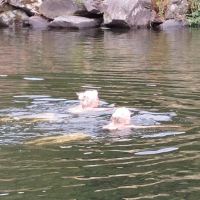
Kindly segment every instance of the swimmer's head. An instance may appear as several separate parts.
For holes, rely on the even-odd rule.
[[[98,91],[96,90],[88,90],[84,92],[77,93],[78,97],[78,99],[80,100],[80,104],[84,110],[85,107],[86,108],[95,108],[99,106],[99,104]]]
[[[112,115],[111,120],[111,122],[107,125],[103,126],[103,129],[108,130],[114,130],[128,128],[130,124],[131,120],[131,113],[128,108],[122,107],[119,108],[118,107]]]
[[[118,107],[112,115],[111,119],[111,123],[114,125],[129,125],[131,120],[131,113],[128,108],[122,107],[119,108]]]

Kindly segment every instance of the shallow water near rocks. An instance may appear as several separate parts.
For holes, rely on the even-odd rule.
[[[190,29],[166,32],[157,32],[142,30],[125,32],[105,30],[67,31],[63,30],[53,31],[32,31],[28,30],[14,31],[6,29],[0,31],[1,38],[0,47],[0,199],[8,200],[25,199],[78,199],[82,200],[95,199],[122,199],[126,200],[145,199],[173,199],[198,200],[200,195],[200,165],[199,158],[200,144],[199,129],[200,63],[200,30]],[[139,125],[166,125],[166,128],[128,129],[121,131],[103,131],[101,127],[108,123],[113,110],[113,106],[124,106],[129,107],[132,113],[132,123]],[[98,90],[101,101],[101,106],[109,109],[105,111],[76,114],[69,113],[68,109],[78,104],[76,92],[94,88]],[[88,139],[41,145],[34,145],[29,142],[39,138],[63,136],[73,133],[79,133],[89,135]]]

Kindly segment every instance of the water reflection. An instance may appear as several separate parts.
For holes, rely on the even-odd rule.
[[[32,31],[24,29],[16,32],[4,29],[0,31],[1,38],[0,45],[0,159],[0,197],[6,199],[138,199],[199,199],[199,143],[200,139],[199,116],[199,72],[200,56],[198,52],[200,40],[199,30],[181,30],[169,32],[153,32],[144,30],[124,32],[113,32],[109,30],[71,31],[62,30],[56,31]],[[68,108],[79,104],[75,93],[82,88],[97,88],[103,105],[125,106],[131,109],[133,123],[145,125],[159,124],[170,124],[177,125],[181,128],[175,129],[158,130],[152,129],[119,131],[111,133],[102,131],[101,127],[106,124],[110,118],[112,111],[101,112],[81,115],[73,115],[67,112]],[[69,133],[78,133],[90,134],[90,138],[67,143],[57,143],[45,145],[24,145],[24,141],[47,136],[64,136]],[[40,115],[51,113],[52,119],[41,120]]]

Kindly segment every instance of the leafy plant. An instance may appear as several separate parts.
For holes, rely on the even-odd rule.
[[[190,26],[195,27],[200,27],[200,0],[189,0],[189,14],[187,15],[187,19],[190,25]]]

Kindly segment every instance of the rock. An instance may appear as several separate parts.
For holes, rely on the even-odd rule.
[[[38,13],[39,9],[40,4],[41,6],[42,0],[4,0],[4,5],[5,3],[10,5],[17,9],[19,9],[23,11],[29,16],[33,16],[33,15]]]
[[[152,19],[151,0],[128,0],[124,1],[120,0],[105,0],[104,5],[104,25],[112,27],[112,26],[117,27],[127,27],[129,28],[134,27],[138,28],[143,27],[147,27]]]
[[[83,3],[86,9],[89,13],[96,14],[102,14],[103,12],[103,0],[84,0]]]
[[[7,4],[0,4],[0,13],[2,13],[8,11],[13,10],[12,6],[11,6]]]
[[[76,16],[62,16],[55,18],[51,23],[50,21],[49,27],[66,28],[72,28],[81,29],[88,28],[92,28],[100,26],[101,20],[97,19],[92,19],[84,17]]]
[[[162,25],[161,23],[160,28],[163,30],[165,30],[178,29],[183,28],[189,25],[188,24],[186,21],[173,19],[168,19],[170,20],[166,20]]]
[[[47,29],[49,24],[48,20],[40,16],[33,16],[31,17],[30,17],[26,20],[24,21],[24,25],[32,27],[34,29]]]
[[[86,10],[82,3],[78,3],[77,4],[78,0],[44,0],[44,1],[41,5],[39,9],[39,12],[44,16],[50,19],[53,19],[60,16],[73,15],[82,15],[80,14],[86,12]]]
[[[19,10],[9,10],[11,11],[7,11],[0,14],[0,26],[7,27],[11,27],[15,26],[23,24],[22,23],[22,21],[26,20],[28,17],[25,13]]]
[[[185,19],[186,13],[187,15],[189,5],[187,0],[170,0],[167,6],[167,8],[165,14],[165,18],[168,19]]]

